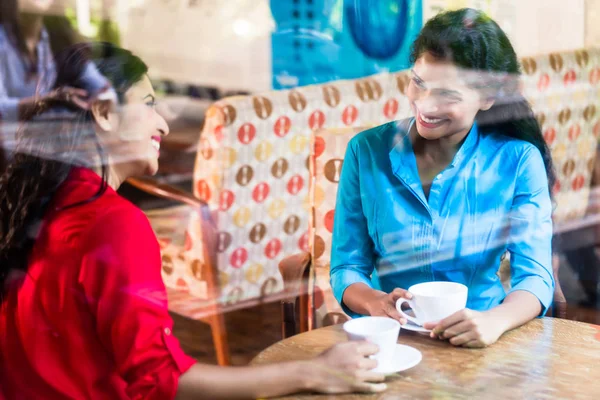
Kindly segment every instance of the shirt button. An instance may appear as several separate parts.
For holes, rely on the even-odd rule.
[[[167,327],[167,328],[164,329],[164,333],[168,336],[172,335],[171,334],[171,329]]]
[[[438,178],[438,180],[442,178],[442,173],[441,173],[437,175],[436,178],[437,180]]]

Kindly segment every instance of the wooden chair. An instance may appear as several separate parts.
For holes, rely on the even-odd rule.
[[[261,290],[260,296],[239,301],[237,299],[224,297],[219,279],[219,270],[217,254],[219,232],[215,220],[215,211],[210,209],[209,204],[189,193],[166,184],[162,184],[151,178],[130,178],[127,182],[136,188],[152,195],[177,202],[188,207],[198,215],[203,254],[197,258],[203,261],[195,267],[193,262],[190,268],[194,269],[193,273],[201,277],[206,284],[206,295],[201,297],[192,294],[187,289],[167,286],[169,310],[174,313],[195,320],[201,321],[210,325],[218,364],[225,366],[231,364],[231,360],[224,317],[224,313],[245,308],[253,307],[266,302],[279,301],[288,296],[300,296],[302,302],[307,302],[306,279],[302,288],[298,285],[291,289],[286,281],[286,291],[279,293],[270,293],[266,285],[272,284],[272,280],[267,279]],[[291,271],[295,271],[298,266],[305,265],[308,259],[301,255],[283,259],[281,263]],[[305,309],[298,300],[299,313],[285,305],[286,314],[297,321],[306,321]],[[163,255],[163,276],[172,265],[171,261],[167,262]],[[296,330],[296,325],[288,323],[284,334],[289,334]],[[162,211],[170,213],[174,212],[174,208],[168,208]],[[308,268],[303,268],[302,273],[308,272]],[[150,212],[149,218],[152,223],[152,216]]]
[[[206,322],[210,325],[218,363],[220,365],[230,365],[231,361],[226,329],[223,315],[224,309],[218,301],[220,297],[220,288],[218,283],[216,259],[215,253],[216,249],[216,232],[210,209],[205,202],[188,193],[165,184],[161,184],[152,179],[146,178],[129,178],[128,183],[140,190],[159,197],[175,201],[188,206],[197,212],[200,217],[202,237],[204,242],[203,264],[201,273],[207,284],[207,294],[206,299],[200,299],[185,291],[167,287],[168,302],[170,311],[186,317]]]

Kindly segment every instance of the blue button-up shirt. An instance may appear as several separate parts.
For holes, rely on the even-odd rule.
[[[344,161],[338,190],[331,260],[331,283],[335,297],[350,316],[357,316],[341,302],[347,286],[360,282],[373,287],[370,278],[376,269],[382,290],[389,292],[398,287],[407,289],[414,284],[430,281],[451,281],[466,284],[469,289],[467,307],[476,310],[487,310],[500,304],[507,294],[497,273],[502,255],[508,250],[511,256],[511,291],[525,290],[539,298],[544,313],[552,303],[554,284],[551,262],[552,208],[544,163],[539,150],[530,143],[497,134],[480,134],[475,123],[449,166],[432,181],[428,198],[424,195],[409,134],[413,120],[392,122],[360,133],[349,142]]]

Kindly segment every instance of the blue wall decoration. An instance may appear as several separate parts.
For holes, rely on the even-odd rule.
[[[421,28],[423,19],[422,0],[271,0],[271,9],[276,25],[276,29],[272,36],[273,87],[277,89],[294,87],[340,79],[353,79],[381,72],[392,72],[410,67],[409,58],[410,46]]]

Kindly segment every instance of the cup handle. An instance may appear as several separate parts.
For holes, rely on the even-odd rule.
[[[408,315],[404,312],[402,310],[401,305],[405,303],[409,304],[409,305],[413,310],[415,309],[413,301],[408,299],[402,298],[401,298],[397,300],[396,304],[396,308],[400,315],[410,321],[422,327],[422,323],[416,318]]]

